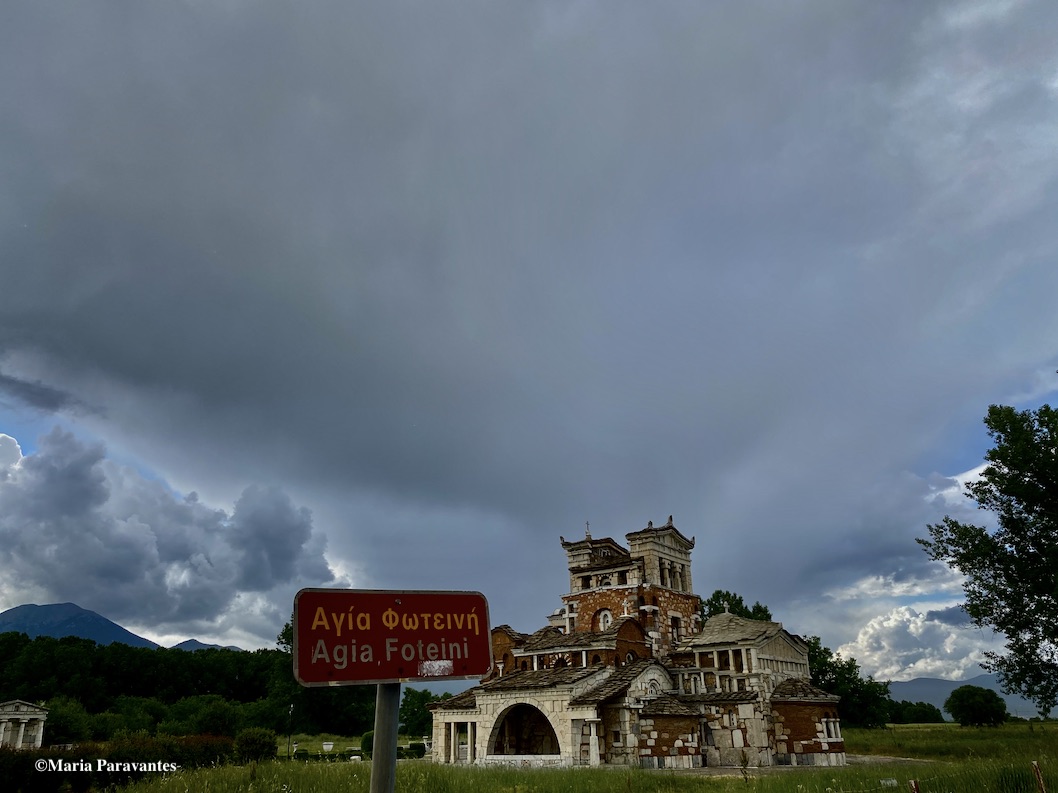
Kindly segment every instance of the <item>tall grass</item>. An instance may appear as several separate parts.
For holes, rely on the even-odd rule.
[[[1058,723],[1032,724],[1024,722],[1012,722],[999,727],[960,727],[954,724],[936,725],[905,725],[873,730],[846,728],[842,730],[848,752],[855,754],[882,755],[940,760],[992,759],[1005,760],[1016,758],[1037,759],[1045,755],[1053,755],[1058,749]]]
[[[890,793],[907,791],[909,779],[917,779],[922,793],[1036,793],[1030,762],[1037,759],[1051,790],[1058,788],[1058,724],[1036,725],[1032,731],[1022,722],[998,728],[973,729],[939,725],[881,730],[844,730],[848,752],[918,758],[918,762],[879,762],[836,768],[795,768],[749,769],[745,779],[738,769],[727,769],[725,777],[693,771],[650,771],[616,768],[527,769],[436,765],[428,761],[402,761],[398,764],[396,790],[400,793],[714,793]],[[147,779],[127,789],[132,793],[368,793],[371,763],[308,763],[276,761],[253,766],[202,769]]]

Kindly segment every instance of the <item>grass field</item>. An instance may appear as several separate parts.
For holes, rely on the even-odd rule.
[[[877,760],[841,768],[783,768],[752,770],[744,780],[738,769],[727,769],[726,776],[689,772],[578,768],[549,770],[450,767],[423,761],[403,761],[398,764],[397,793],[687,793],[733,793],[737,791],[774,793],[863,793],[867,791],[908,791],[911,778],[917,780],[922,793],[1037,793],[1030,761],[1037,760],[1052,791],[1058,790],[1058,724],[1036,725],[1032,731],[1023,723],[995,729],[936,725],[867,731],[845,729],[846,747],[851,754],[879,756]],[[290,763],[279,761],[252,767],[223,767],[148,779],[128,789],[134,793],[366,793],[369,789],[370,763]],[[896,762],[881,759],[882,754],[913,759]]]

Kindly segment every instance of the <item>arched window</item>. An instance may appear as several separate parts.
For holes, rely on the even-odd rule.
[[[601,609],[595,613],[594,624],[595,629],[599,631],[604,631],[609,629],[613,622],[613,617],[611,612],[607,609]]]
[[[602,663],[602,659],[600,655],[594,654],[592,657],[592,665],[599,665]]]

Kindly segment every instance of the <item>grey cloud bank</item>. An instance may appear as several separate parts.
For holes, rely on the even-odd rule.
[[[941,495],[987,448],[980,420],[990,401],[1040,402],[1054,392],[1058,332],[1053,128],[1058,119],[1058,60],[1046,34],[1058,20],[1050,3],[942,3],[901,6],[633,4],[318,4],[293,10],[278,3],[132,5],[9,3],[0,26],[0,101],[14,109],[0,137],[0,388],[0,431],[31,445],[22,424],[44,409],[67,429],[25,457],[8,499],[32,491],[85,517],[89,536],[120,537],[128,563],[167,572],[172,583],[126,582],[104,595],[104,569],[82,586],[120,611],[141,586],[140,618],[174,626],[242,611],[276,615],[295,580],[397,588],[474,588],[491,597],[494,620],[533,630],[568,586],[557,538],[591,521],[594,534],[619,537],[672,513],[684,533],[698,536],[694,578],[702,595],[720,586],[763,601],[794,631],[819,634],[833,647],[900,626],[897,609],[940,610],[958,603],[958,587],[913,544],[928,522],[966,508]],[[136,496],[157,487],[148,519],[92,522],[115,507],[117,468],[92,441],[199,502],[184,502],[159,483],[123,474]],[[9,606],[65,585],[26,549],[27,562],[3,582]],[[279,628],[263,616],[240,628],[266,642]],[[51,478],[30,479],[36,459],[57,461]],[[68,592],[63,597],[118,619],[121,615]]]

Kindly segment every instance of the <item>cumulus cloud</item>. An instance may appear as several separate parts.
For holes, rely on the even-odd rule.
[[[6,469],[16,465],[22,458],[22,450],[17,440],[5,434],[0,433],[0,478],[6,476]]]
[[[872,619],[859,631],[855,640],[839,646],[835,651],[857,659],[863,672],[881,680],[907,680],[919,677],[930,677],[959,680],[980,674],[985,650],[1002,650],[1003,642],[991,631],[970,627],[966,622],[954,620],[952,609],[923,613],[904,605]]]
[[[18,460],[0,484],[0,558],[9,588],[22,588],[55,601],[72,601],[127,624],[148,626],[155,632],[210,628],[250,612],[266,612],[270,625],[244,625],[244,633],[256,630],[258,643],[267,639],[278,615],[289,615],[293,592],[301,586],[336,583],[323,554],[325,543],[322,534],[314,529],[309,510],[297,507],[281,489],[248,486],[230,513],[203,505],[193,493],[181,499],[161,483],[108,460],[103,445],[84,442],[58,427],[40,440],[39,450]],[[255,597],[253,610],[246,607],[246,597]]]

